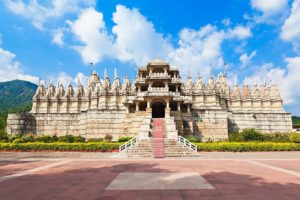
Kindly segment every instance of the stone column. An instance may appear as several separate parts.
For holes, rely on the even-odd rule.
[[[138,92],[141,92],[141,85],[138,85]]]
[[[147,109],[151,108],[150,107],[150,101],[151,100],[147,99]]]
[[[180,104],[182,103],[178,102],[177,103],[177,111],[180,111]]]
[[[176,85],[176,92],[178,92],[178,85]]]
[[[136,111],[139,111],[139,104],[141,103],[137,102],[136,103]]]
[[[188,104],[187,107],[187,112],[190,113],[190,104]]]

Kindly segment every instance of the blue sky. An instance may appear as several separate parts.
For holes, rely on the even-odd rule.
[[[178,66],[184,79],[189,73],[195,78],[200,75],[206,79],[212,74],[217,75],[220,71],[224,71],[224,62],[228,63],[227,75],[231,83],[236,79],[240,85],[246,82],[250,84],[261,83],[265,80],[269,84],[277,82],[284,100],[286,110],[300,116],[300,72],[300,0],[219,0],[205,1],[191,0],[187,1],[179,0],[167,1],[151,0],[130,0],[126,1],[106,0],[99,1],[93,0],[4,0],[0,7],[0,82],[15,79],[23,79],[37,83],[39,79],[50,81],[55,84],[59,81],[65,84],[76,84],[78,78],[84,83],[90,72],[89,62],[93,62],[95,70],[103,77],[103,69],[107,68],[108,73],[112,78],[114,67],[118,69],[119,77],[127,74],[133,79],[136,67],[144,65],[152,59],[159,58],[164,59],[174,66]]]

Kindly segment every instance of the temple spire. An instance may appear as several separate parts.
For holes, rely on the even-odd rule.
[[[114,71],[114,79],[118,78],[117,70],[115,66]]]
[[[105,67],[104,69],[104,79],[108,77],[107,75],[107,71]]]

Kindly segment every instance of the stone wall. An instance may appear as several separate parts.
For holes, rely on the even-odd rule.
[[[292,124],[291,115],[290,113],[278,112],[280,113],[273,112],[275,113],[269,112],[253,112],[247,111],[249,112],[238,112],[228,113],[229,129],[229,131],[233,131],[242,130],[246,128],[254,128],[264,133],[289,133],[293,131],[292,128]]]

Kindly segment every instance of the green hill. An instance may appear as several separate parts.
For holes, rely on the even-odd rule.
[[[24,106],[26,104],[31,103],[32,98],[38,86],[30,82],[18,80],[14,80],[12,81],[4,82],[0,83],[0,112],[2,112],[10,110],[15,108]]]
[[[300,125],[300,117],[297,116],[293,116],[292,119],[293,125]]]
[[[37,85],[27,81],[16,80],[12,80],[14,81],[2,82],[0,84],[0,132],[3,132],[6,126],[6,121],[8,112],[9,113],[18,113],[28,111],[31,109],[31,103],[33,95],[34,95],[37,88]]]

